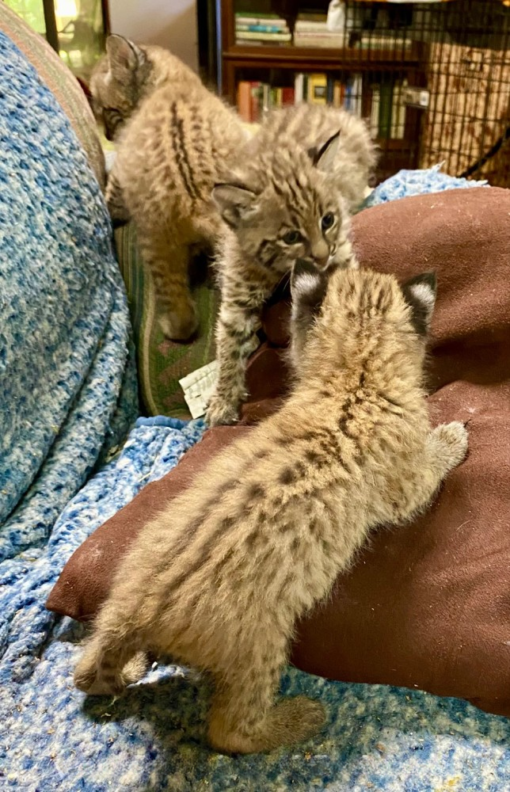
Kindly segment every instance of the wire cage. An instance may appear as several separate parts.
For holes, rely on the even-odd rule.
[[[394,165],[391,148],[385,148],[392,140],[392,130],[404,130],[409,142],[406,149],[410,164],[424,168],[443,161],[446,172],[453,175],[488,179],[492,185],[510,186],[510,150],[507,144],[510,138],[509,106],[510,102],[510,9],[500,0],[455,0],[436,4],[408,3],[393,7],[355,1],[347,5],[357,22],[349,32],[352,45],[359,38],[368,50],[373,52],[372,41],[378,43],[385,35],[392,41],[390,48],[405,61],[408,52],[416,58],[416,65],[407,72],[393,75],[393,112],[400,107],[403,127],[391,121],[389,139],[379,136],[388,171]],[[411,107],[416,109],[406,122]]]
[[[510,53],[509,48],[510,0],[443,0],[439,2],[386,2],[382,0],[336,0],[336,24],[332,25],[331,10],[326,24],[327,0],[224,0],[232,10],[231,30],[223,34],[224,93],[242,106],[240,86],[259,86],[259,109],[246,120],[256,120],[273,104],[288,96],[293,103],[302,100],[340,105],[366,119],[381,151],[378,182],[402,168],[426,167],[443,161],[445,170],[453,175],[488,179],[492,185],[510,186]],[[252,29],[266,30],[258,41]],[[308,87],[302,95],[302,78]]]

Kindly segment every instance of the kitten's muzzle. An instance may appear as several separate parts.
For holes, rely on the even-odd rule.
[[[324,269],[326,268],[330,258],[328,254],[327,256],[313,259],[316,266],[320,269]]]
[[[310,249],[311,256],[316,266],[321,270],[325,268],[329,260],[330,254],[329,245],[328,245],[324,239],[318,240],[311,244]]]

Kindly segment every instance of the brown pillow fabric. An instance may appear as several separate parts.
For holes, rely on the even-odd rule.
[[[349,573],[339,577],[330,598],[299,623],[291,659],[301,669],[337,680],[391,684],[423,689],[439,695],[464,697],[485,710],[510,716],[510,346],[510,295],[509,260],[510,192],[498,189],[471,189],[405,199],[366,210],[354,219],[354,242],[362,264],[403,278],[434,268],[438,276],[438,299],[433,322],[430,367],[432,421],[467,420],[470,433],[470,453],[464,464],[450,474],[437,501],[428,512],[409,526],[379,530]],[[117,561],[145,522],[194,479],[212,456],[250,427],[242,426],[211,429],[166,478],[148,486],[127,506],[95,532],[72,556],[50,596],[46,607],[82,620],[92,617],[106,596]],[[288,376],[283,359],[285,301],[268,308],[265,319],[266,341],[249,363],[250,401],[243,409],[243,423],[254,422],[276,408],[285,391]]]

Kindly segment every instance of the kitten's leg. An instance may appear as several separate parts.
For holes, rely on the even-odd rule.
[[[454,422],[447,424],[442,424],[431,431],[427,438],[424,463],[416,472],[413,495],[409,500],[405,512],[402,516],[406,518],[424,509],[430,502],[438,490],[440,485],[448,473],[462,462],[466,455],[468,447],[468,434],[463,424],[459,422]]]
[[[85,642],[82,656],[75,667],[74,682],[78,688],[91,695],[119,695],[127,685],[137,680],[145,673],[147,661],[144,653],[139,631],[134,629],[136,616],[133,609],[137,601],[128,604],[123,596],[122,600],[117,597],[109,600],[101,610],[96,620],[91,637]]]
[[[235,423],[239,417],[239,406],[246,396],[245,369],[249,356],[258,347],[257,331],[260,326],[260,315],[264,298],[261,298],[254,306],[245,307],[223,298],[216,328],[216,357],[219,369],[215,391],[209,403],[206,416],[209,425],[228,424]]]
[[[185,245],[175,245],[168,241],[163,233],[160,237],[154,229],[147,233],[138,226],[138,238],[144,261],[150,272],[154,283],[159,323],[165,335],[170,339],[184,341],[191,337],[198,327],[198,317],[189,286],[189,248]]]
[[[83,654],[75,667],[74,680],[76,687],[90,695],[120,695],[127,685],[139,680],[145,673],[147,666],[147,655],[140,651],[137,643],[132,636],[96,633],[85,645]]]
[[[109,176],[105,196],[107,205],[114,227],[126,224],[130,219],[130,214],[125,204],[121,186],[117,178],[114,169]]]
[[[211,708],[209,724],[209,739],[212,746],[221,752],[234,753],[252,753],[269,751],[280,746],[300,742],[318,733],[325,720],[325,712],[321,703],[304,697],[289,698],[274,704],[279,681],[281,665],[272,655],[272,664],[245,666],[236,664],[235,676],[219,684]],[[245,657],[245,664],[252,659],[253,655]]]
[[[437,487],[448,473],[463,461],[468,449],[468,432],[461,422],[455,421],[447,424],[441,424],[431,431],[427,439],[427,453],[433,476],[437,481]]]

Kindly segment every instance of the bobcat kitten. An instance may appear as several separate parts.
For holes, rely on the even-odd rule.
[[[161,86],[173,82],[197,87],[201,86],[200,78],[178,58],[167,50],[156,45],[139,46],[119,35],[110,35],[106,41],[106,53],[98,62],[92,72],[90,83],[92,98],[92,107],[97,118],[103,122],[106,138],[113,141],[118,135],[124,124],[139,107],[142,100]]]
[[[123,220],[131,217],[134,221],[143,258],[153,278],[161,327],[167,336],[176,340],[188,339],[196,330],[198,322],[189,287],[189,261],[195,249],[213,250],[223,222],[210,196],[213,187],[223,176],[223,169],[249,137],[238,116],[204,86],[195,74],[170,53],[158,47],[139,47],[119,36],[108,38],[106,58],[97,66],[91,81],[96,113],[102,113],[109,134],[116,137],[118,148],[107,189],[107,202],[113,218]]]
[[[302,697],[275,702],[282,667],[286,664],[295,621],[329,593],[338,574],[347,569],[370,530],[379,524],[403,522],[427,506],[446,474],[463,460],[467,447],[467,430],[456,422],[430,429],[422,384],[425,337],[435,298],[435,282],[430,274],[414,278],[401,288],[394,277],[367,270],[321,272],[306,262],[298,262],[293,271],[292,356],[297,368],[294,391],[280,410],[213,460],[194,483],[143,529],[119,567],[109,598],[98,615],[92,635],[75,670],[75,685],[91,694],[119,694],[130,680],[134,655],[151,649],[211,673],[216,685],[209,721],[209,740],[218,751],[257,753],[312,736],[324,721],[322,704]]]
[[[357,267],[349,240],[349,215],[362,201],[375,160],[374,148],[363,122],[345,111],[333,108],[303,105],[294,108],[277,111],[268,118],[259,134],[242,151],[242,164],[233,173],[229,183],[216,186],[213,195],[229,228],[225,232],[217,262],[222,299],[216,333],[219,374],[216,389],[208,408],[207,417],[210,424],[231,423],[237,421],[239,405],[245,396],[245,366],[247,358],[257,345],[256,333],[259,327],[262,305],[299,256],[311,257],[321,268],[333,263],[346,267]]]

